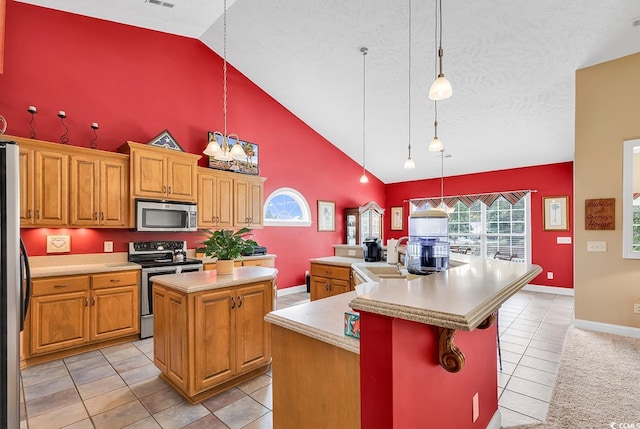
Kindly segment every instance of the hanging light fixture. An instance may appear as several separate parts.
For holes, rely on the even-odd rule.
[[[409,33],[408,42],[409,47],[408,54],[409,52],[408,69],[408,157],[404,164],[404,169],[411,169],[415,168],[415,163],[411,157],[411,45],[411,0],[409,0],[409,22],[408,29]]]
[[[452,87],[449,81],[444,76],[442,64],[443,51],[442,44],[442,0],[436,0],[435,20],[436,22],[436,36],[439,28],[439,43],[437,47],[437,56],[439,64],[439,72],[436,79],[431,86],[429,93],[429,98],[432,100],[443,100],[449,98],[452,94]],[[439,15],[439,27],[438,24],[438,13]]]
[[[436,210],[440,210],[444,212],[448,215],[450,215],[456,210],[448,206],[444,203],[444,164],[445,152],[444,148],[440,150],[441,156],[441,200],[440,204],[436,208]]]
[[[439,151],[443,151],[444,149],[442,142],[439,140],[437,132],[438,123],[437,120],[437,101],[434,101],[434,110],[435,114],[434,127],[434,131],[435,135],[433,139],[429,145],[428,150],[434,152]]]
[[[360,179],[360,183],[368,183],[368,178],[366,174],[365,165],[365,127],[366,111],[365,107],[366,105],[365,101],[366,91],[366,57],[368,50],[366,47],[359,48],[363,58],[363,117],[362,127],[363,149],[362,177],[361,175]]]
[[[223,132],[217,131],[214,132],[211,140],[203,152],[203,154],[214,157],[214,159],[222,161],[245,160],[247,156],[239,142],[239,138],[237,134],[227,134],[227,62],[226,57],[227,35],[227,5],[226,0],[224,0],[223,5],[223,97]],[[231,144],[234,140],[235,144]]]

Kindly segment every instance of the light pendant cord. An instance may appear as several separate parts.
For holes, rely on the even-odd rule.
[[[442,0],[438,0],[439,8],[439,43],[438,52],[439,62],[440,72],[437,77],[444,76],[443,74],[442,67],[442,58],[443,54],[442,45]]]
[[[366,136],[366,126],[365,128],[366,120],[366,57],[368,50],[366,47],[362,47],[360,50],[363,56],[363,98],[362,96],[363,104],[363,121],[362,125],[363,147],[363,176],[366,176],[365,169],[365,165],[366,155],[365,150],[366,144],[365,146]]]
[[[444,193],[444,149],[442,149],[441,152],[441,204],[443,203]]]
[[[227,132],[227,63],[226,59],[227,51],[226,53],[227,43],[227,4],[226,0],[224,0],[223,5],[224,9],[223,14],[223,129],[224,133],[223,138],[223,144],[225,144],[225,148],[222,149],[226,151],[228,149]]]
[[[412,66],[411,57],[412,38],[411,15],[411,0],[409,0],[408,3],[409,18],[408,29],[409,33],[408,42],[408,51],[409,55],[408,60],[408,104],[408,151],[409,159],[411,159],[411,64]]]

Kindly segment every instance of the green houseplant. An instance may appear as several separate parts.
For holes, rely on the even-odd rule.
[[[251,235],[251,229],[244,227],[236,231],[223,229],[219,230],[203,230],[201,234],[207,238],[199,242],[202,246],[196,250],[202,252],[208,257],[217,257],[216,270],[218,274],[230,274],[233,270],[233,261],[241,258],[243,253],[251,253],[257,245],[255,241],[249,238]]]

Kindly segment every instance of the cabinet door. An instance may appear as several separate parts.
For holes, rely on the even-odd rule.
[[[271,290],[270,283],[266,284],[260,284],[239,288],[236,293],[236,370],[237,374],[249,371],[266,363],[270,358],[270,325],[263,320],[265,316],[271,309]]]
[[[216,226],[216,222],[215,203],[217,194],[216,189],[216,177],[210,174],[198,173],[198,196],[197,200],[198,208],[198,228],[211,228]]]
[[[351,285],[349,281],[341,279],[331,279],[330,295],[335,295],[348,292],[351,290]]]
[[[21,225],[25,226],[33,224],[34,216],[34,183],[35,179],[34,170],[34,150],[25,148],[21,146],[19,150],[19,164],[20,196],[20,217]]]
[[[196,175],[197,161],[168,158],[167,163],[167,194],[169,199],[184,201],[196,201]]]
[[[272,268],[275,267],[275,262],[273,257],[267,257],[263,258],[247,260],[243,260],[242,263],[243,266],[259,266],[268,267]]]
[[[234,203],[234,226],[238,227],[249,226],[250,222],[250,204],[251,204],[249,191],[250,185],[249,181],[236,179],[234,182],[234,194],[235,198]]]
[[[330,296],[330,279],[325,277],[311,276],[310,293],[310,299],[311,301],[324,298]]]
[[[66,226],[68,219],[68,155],[54,152],[35,150],[35,184],[34,188],[35,210],[35,216],[34,223],[39,226]]]
[[[217,226],[223,228],[228,228],[233,226],[234,217],[233,213],[234,207],[234,188],[233,179],[227,176],[222,176],[217,178],[217,196],[215,200],[217,220]]]
[[[249,223],[252,228],[261,228],[263,225],[262,202],[263,196],[263,185],[262,181],[250,181],[248,189],[249,195]]]
[[[31,348],[31,355],[51,352],[77,346],[88,342],[89,334],[88,300],[89,296],[88,291],[84,291],[32,297],[30,304]]]
[[[135,197],[146,197],[165,198],[167,194],[166,166],[167,158],[154,153],[136,150],[132,150],[131,153],[133,169],[131,181],[133,189],[133,193]]]
[[[194,388],[196,392],[204,390],[230,378],[236,374],[235,361],[235,348],[236,327],[235,318],[236,300],[233,290],[222,290],[196,295],[194,303],[194,350],[195,384]]]
[[[138,309],[139,295],[139,285],[130,285],[121,287],[93,290],[91,295],[91,323],[90,340],[93,341],[103,340],[120,336],[138,333],[139,329],[140,318]]]
[[[188,380],[188,348],[187,338],[188,334],[187,317],[187,297],[157,285],[153,286],[154,327],[154,362],[172,382],[186,391]]]
[[[128,219],[128,164],[127,160],[119,159],[108,159],[102,161],[100,165],[100,208],[99,221],[100,225],[114,227],[126,227]]]
[[[100,162],[98,158],[79,155],[72,155],[70,162],[70,225],[94,226],[99,224],[100,201],[99,194],[99,185],[100,175],[99,168]]]

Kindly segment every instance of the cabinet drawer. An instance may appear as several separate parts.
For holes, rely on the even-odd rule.
[[[332,265],[317,264],[311,263],[311,275],[326,277],[338,279],[350,280],[351,267],[346,267]]]
[[[271,268],[275,267],[274,259],[272,258],[266,258],[262,259],[244,260],[243,261],[242,266],[254,266],[271,267]]]
[[[68,276],[66,277],[56,277],[40,279],[33,279],[32,284],[33,288],[32,293],[33,296],[56,294],[89,290],[89,276]]]
[[[128,271],[126,272],[122,272],[99,274],[92,275],[92,289],[97,289],[133,285],[138,285],[138,271]]]

